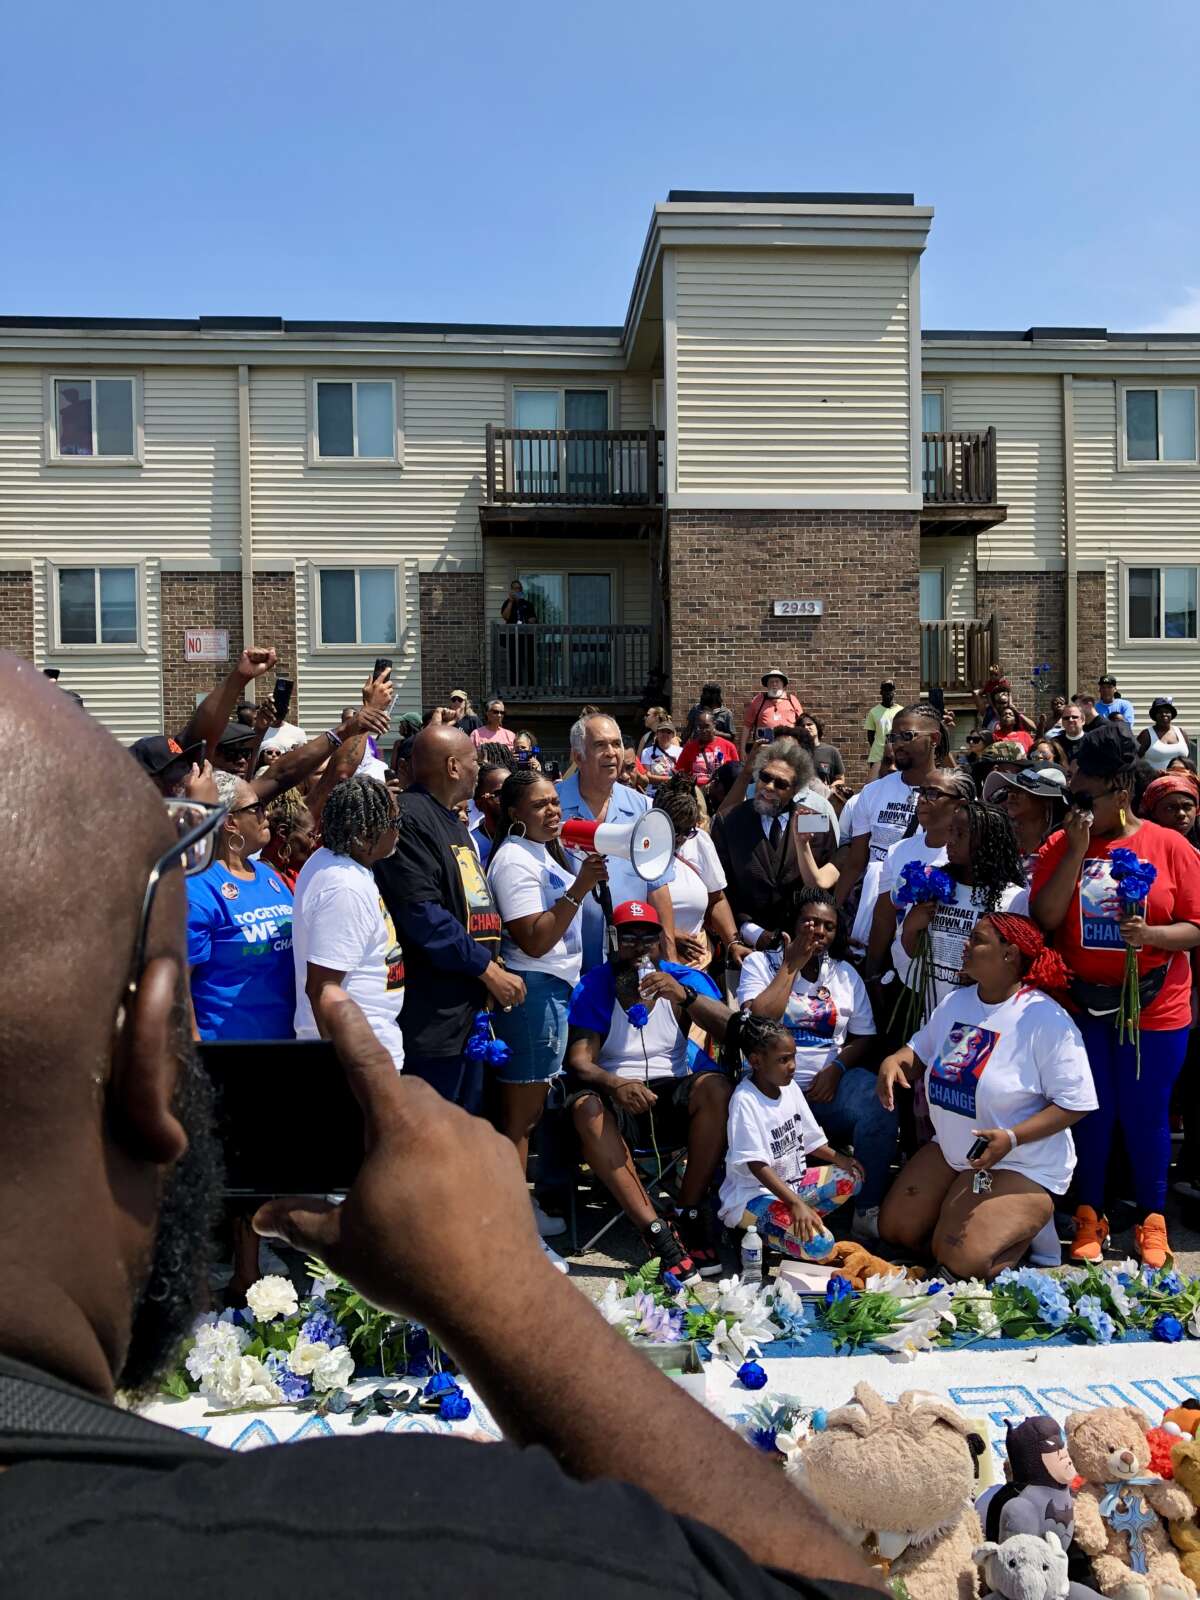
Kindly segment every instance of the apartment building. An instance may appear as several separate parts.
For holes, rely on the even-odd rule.
[[[938,684],[953,704],[999,658],[1029,705],[1033,665],[1049,661],[1054,685],[1092,684],[1106,666],[1142,713],[1155,693],[1173,693],[1189,734],[1200,727],[1200,454],[1197,443],[1200,336],[1116,334],[1098,328],[923,332],[918,273],[934,214],[903,194],[740,194],[676,191],[654,208],[622,327],[559,327],[284,321],[278,318],[106,319],[0,317],[0,645],[51,667],[121,739],[180,725],[248,638],[273,644],[298,681],[297,716],[309,728],[329,724],[379,655],[393,656],[401,710],[421,710],[457,687],[505,696],[511,723],[558,735],[583,701],[602,701],[632,715],[652,672],[663,673],[680,708],[713,676],[731,703],[752,694],[764,665],[781,664],[848,754],[882,671],[908,696]],[[509,627],[499,614],[512,578],[521,577],[538,621]]]

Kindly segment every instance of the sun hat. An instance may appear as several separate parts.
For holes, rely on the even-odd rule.
[[[788,675],[780,669],[776,668],[771,668],[762,674],[760,681],[761,685],[765,688],[769,678],[774,677],[782,678],[785,689],[788,685],[789,681]]]

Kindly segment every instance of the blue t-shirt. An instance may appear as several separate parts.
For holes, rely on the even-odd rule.
[[[1122,717],[1132,729],[1134,722],[1134,710],[1132,704],[1125,698],[1118,696],[1111,703],[1107,703],[1100,699],[1095,700],[1095,710],[1097,715],[1103,719],[1107,720],[1114,715]]]
[[[295,983],[292,950],[292,895],[274,869],[254,860],[254,880],[234,877],[222,863],[214,862],[204,873],[188,878],[188,963],[192,967],[191,988],[197,1025],[202,1040],[294,1039]]]
[[[618,855],[608,856],[608,888],[613,908],[630,900],[641,900],[656,889],[672,881],[676,873],[673,858],[662,878],[647,882],[643,880],[627,860]],[[583,973],[589,972],[607,960],[605,919],[599,903],[590,893],[585,899],[580,921],[583,943]],[[648,799],[633,789],[618,782],[613,788],[605,819],[608,824],[634,823],[650,809]],[[596,820],[581,794],[579,776],[575,774],[556,784],[563,820]],[[576,869],[583,862],[583,853],[567,851],[568,860]]]

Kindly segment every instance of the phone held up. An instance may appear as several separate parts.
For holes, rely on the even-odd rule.
[[[294,688],[294,680],[284,677],[277,677],[274,685],[273,696],[276,712],[281,722],[285,720],[291,701]]]
[[[376,658],[372,672],[372,676],[373,680],[377,680],[382,674],[393,666],[393,660],[390,658],[382,658]]]

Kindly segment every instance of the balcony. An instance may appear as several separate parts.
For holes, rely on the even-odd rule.
[[[488,424],[486,431],[486,471],[485,502],[479,512],[484,533],[509,531],[505,525],[541,522],[568,528],[573,523],[611,523],[613,532],[662,524],[661,432],[653,427],[629,430],[541,430],[510,428]]]
[[[921,685],[924,692],[936,687],[953,694],[965,694],[987,681],[990,664],[996,661],[999,653],[996,621],[994,615],[986,619],[960,619],[921,622]]]
[[[997,503],[996,430],[993,426],[979,432],[927,432],[922,434],[922,480],[923,504],[920,529],[926,536],[977,533],[1006,519],[1006,507]]]
[[[494,693],[510,704],[567,705],[575,707],[590,701],[609,704],[641,699],[651,664],[651,627],[642,624],[520,624],[491,623],[491,678]]]

